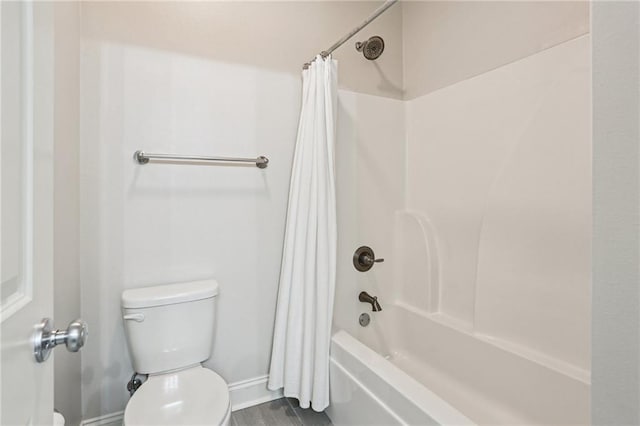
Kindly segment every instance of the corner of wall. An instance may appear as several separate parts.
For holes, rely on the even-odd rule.
[[[55,81],[54,94],[55,98],[54,121],[54,317],[56,327],[64,327],[70,322],[80,316],[79,250],[79,104],[79,18],[80,2],[57,2],[54,11]],[[55,355],[54,384],[54,406],[65,416],[67,424],[79,424],[82,416],[81,399],[81,368],[78,360],[82,354],[60,351]]]
[[[640,356],[639,325],[640,303],[638,291],[639,274],[638,267],[640,236],[638,225],[640,214],[640,187],[638,179],[640,168],[638,143],[640,135],[640,7],[638,2],[595,2],[591,3],[592,28],[593,100],[593,204],[592,299],[592,342],[591,411],[593,424],[638,424],[640,420],[638,405],[640,397]]]

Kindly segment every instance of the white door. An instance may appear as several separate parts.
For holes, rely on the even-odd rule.
[[[52,4],[47,2],[10,2],[0,1],[0,74],[1,78],[0,95],[0,199],[1,213],[0,314],[1,318],[0,337],[0,425],[51,424],[53,411],[53,357],[42,363],[36,362],[33,352],[32,335],[36,324],[53,314],[53,156],[53,24]]]

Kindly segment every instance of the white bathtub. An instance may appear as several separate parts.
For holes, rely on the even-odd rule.
[[[406,306],[386,305],[380,313],[372,313],[372,323],[359,334],[359,340],[344,331],[336,332],[332,339],[330,372],[331,386],[331,404],[327,412],[335,425],[359,425],[430,424],[454,425],[465,424],[503,424],[516,425],[549,424],[564,425],[589,424],[589,378],[586,372],[517,351],[478,335],[454,327],[436,315],[429,315]]]

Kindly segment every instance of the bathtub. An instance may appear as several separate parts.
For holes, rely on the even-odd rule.
[[[382,312],[371,313],[372,321],[368,327],[359,329],[358,339],[341,329],[332,335],[330,366],[330,385],[331,403],[327,413],[335,425],[397,425],[404,424],[421,425],[504,424],[514,425],[553,424],[560,425],[589,424],[589,397],[590,389],[588,372],[542,358],[533,353],[502,345],[498,342],[460,328],[438,314],[427,314],[412,307],[399,304],[384,306]]]

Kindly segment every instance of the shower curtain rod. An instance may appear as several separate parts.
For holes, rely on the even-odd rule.
[[[387,0],[384,4],[379,7],[366,19],[359,25],[352,30],[347,34],[340,39],[325,51],[320,52],[320,55],[325,58],[369,24],[383,13],[399,0]],[[307,69],[315,59],[315,57],[308,62],[303,65],[303,69]]]

